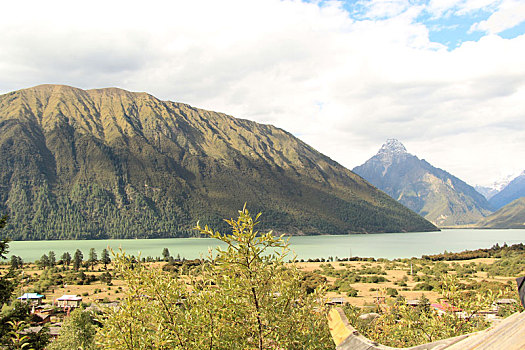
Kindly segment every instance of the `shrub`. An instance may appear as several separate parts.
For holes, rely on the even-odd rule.
[[[201,349],[205,348],[222,349],[327,349],[334,348],[327,326],[325,308],[320,303],[322,296],[318,290],[308,295],[302,286],[301,275],[295,266],[285,266],[284,262],[288,251],[288,242],[269,233],[260,235],[254,230],[259,214],[253,220],[247,210],[242,209],[237,220],[226,220],[232,229],[232,234],[222,234],[209,228],[197,226],[199,232],[222,241],[228,245],[226,249],[217,248],[216,254],[185,276],[147,267],[136,262],[132,269],[129,257],[122,253],[117,254],[115,261],[118,272],[122,274],[129,287],[118,310],[108,310],[104,324],[97,338],[103,348],[120,349],[141,348],[141,344],[146,344],[151,348],[166,348],[183,349]]]

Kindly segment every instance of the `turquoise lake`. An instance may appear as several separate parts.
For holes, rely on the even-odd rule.
[[[451,229],[445,229],[440,232],[402,233],[351,235],[297,236],[290,238],[290,244],[298,259],[318,258],[331,256],[344,257],[353,256],[383,258],[419,257],[425,254],[441,253],[445,251],[454,252],[482,248],[489,248],[496,243],[505,244],[525,243],[525,229],[493,230]],[[102,249],[109,247],[115,250],[122,248],[127,254],[156,257],[161,255],[163,248],[168,248],[172,256],[191,259],[207,255],[209,249],[215,248],[218,244],[217,240],[205,238],[173,238],[169,239],[94,240],[68,241],[14,241],[9,243],[11,249],[8,255],[18,255],[26,262],[33,261],[52,250],[58,258],[67,250],[72,256],[76,249],[80,249],[86,259],[90,248],[95,248],[99,257]]]

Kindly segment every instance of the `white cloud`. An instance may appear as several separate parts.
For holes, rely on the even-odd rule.
[[[430,0],[427,6],[427,11],[431,13],[438,18],[443,16],[458,15],[467,15],[474,12],[482,10],[487,11],[492,10],[498,6],[502,0]]]
[[[9,2],[0,16],[0,90],[4,92],[43,83],[63,83],[85,88],[116,86],[136,91],[147,91],[159,97],[279,126],[299,136],[308,143],[349,168],[358,165],[374,154],[386,138],[397,137],[413,152],[472,183],[492,182],[494,169],[511,168],[517,159],[525,159],[524,115],[525,103],[525,36],[505,40],[496,35],[487,35],[477,42],[467,42],[452,51],[429,40],[429,29],[416,21],[424,7],[418,5],[407,7],[404,1],[371,1],[367,20],[351,19],[340,2],[309,3],[277,0],[167,1],[140,2],[118,1],[104,2],[96,0],[82,5],[69,1]],[[448,2],[431,1],[437,11],[464,11],[475,8],[472,1]],[[492,6],[492,1],[483,1],[483,8]]]
[[[525,21],[525,3],[521,0],[507,0],[502,2],[498,8],[487,20],[476,23],[471,27],[471,31],[480,30],[492,34],[497,34],[514,27]]]
[[[398,15],[402,13],[407,10],[410,6],[409,2],[405,0],[363,0],[357,2],[358,6],[362,6],[365,10],[361,17],[372,19],[379,19],[390,18]]]

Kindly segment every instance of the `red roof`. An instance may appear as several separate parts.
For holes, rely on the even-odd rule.
[[[446,302],[441,302],[443,303],[435,303],[431,304],[431,306],[439,310],[447,312],[458,312],[463,310],[461,309],[456,307]]]

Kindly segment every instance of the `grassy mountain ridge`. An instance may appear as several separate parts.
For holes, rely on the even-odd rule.
[[[482,228],[500,228],[504,229],[509,228],[525,228],[525,197],[521,197],[513,201],[492,214],[484,218],[478,222],[475,226]]]
[[[269,226],[277,231],[296,234],[309,233],[384,232],[394,231],[433,230],[433,226],[412,212],[400,206],[361,178],[281,129],[169,101],[162,101],[146,93],[135,93],[115,88],[87,90],[57,85],[43,85],[0,95],[0,211],[10,210],[12,218],[10,223],[15,239],[34,239],[164,237],[193,235],[192,227],[198,221],[223,226],[222,218],[234,216],[245,201],[253,211],[262,211]]]

